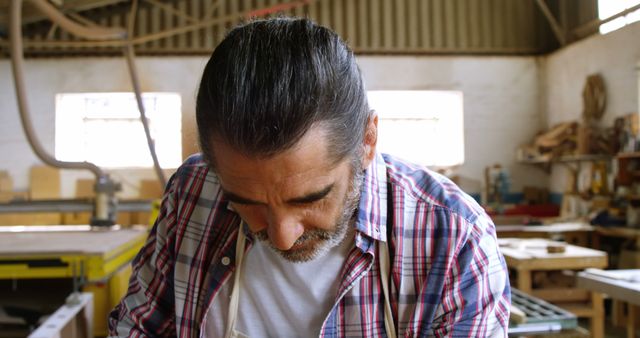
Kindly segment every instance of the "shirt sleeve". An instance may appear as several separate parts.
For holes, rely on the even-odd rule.
[[[109,337],[164,337],[175,336],[175,323],[173,273],[173,268],[175,260],[174,251],[176,217],[175,202],[176,179],[175,175],[170,179],[164,194],[158,217],[144,245],[132,263],[132,274],[126,295],[109,315]]]
[[[448,270],[442,295],[440,317],[435,320],[432,329],[432,335],[436,337],[507,337],[510,307],[510,287],[507,266],[498,246],[494,225],[487,215],[471,223],[461,221],[462,228],[467,228],[465,239],[461,239],[457,256],[452,260]]]

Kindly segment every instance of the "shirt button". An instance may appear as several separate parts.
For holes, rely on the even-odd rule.
[[[221,259],[221,263],[225,266],[228,266],[229,265],[231,261],[230,258],[225,256]]]

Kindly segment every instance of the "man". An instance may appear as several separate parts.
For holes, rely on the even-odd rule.
[[[505,263],[497,248],[494,225],[481,208],[448,180],[428,170],[376,152],[378,116],[368,108],[366,92],[353,54],[335,33],[308,20],[279,18],[252,22],[232,30],[214,52],[205,69],[197,97],[196,113],[202,154],[189,158],[168,183],[159,216],[144,247],[133,263],[134,270],[127,295],[110,315],[110,329],[113,336],[244,337],[341,337],[426,336],[505,337],[508,324],[510,293]]]

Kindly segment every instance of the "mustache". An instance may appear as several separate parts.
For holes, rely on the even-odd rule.
[[[324,230],[316,229],[306,230],[295,242],[293,246],[298,245],[310,240],[320,240],[324,241],[329,240],[333,238],[333,232]],[[253,234],[258,239],[262,241],[267,241],[269,238],[266,230],[262,230]]]

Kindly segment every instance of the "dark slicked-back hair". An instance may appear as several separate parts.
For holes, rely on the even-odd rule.
[[[201,150],[210,164],[215,165],[214,155],[210,146],[212,141],[222,142],[247,156],[268,157],[289,149],[314,125],[326,127],[330,155],[333,161],[338,161],[349,155],[356,155],[360,153],[369,112],[364,85],[352,51],[334,32],[307,19],[278,18],[251,22],[231,30],[213,53],[204,70],[197,97],[196,114]]]

